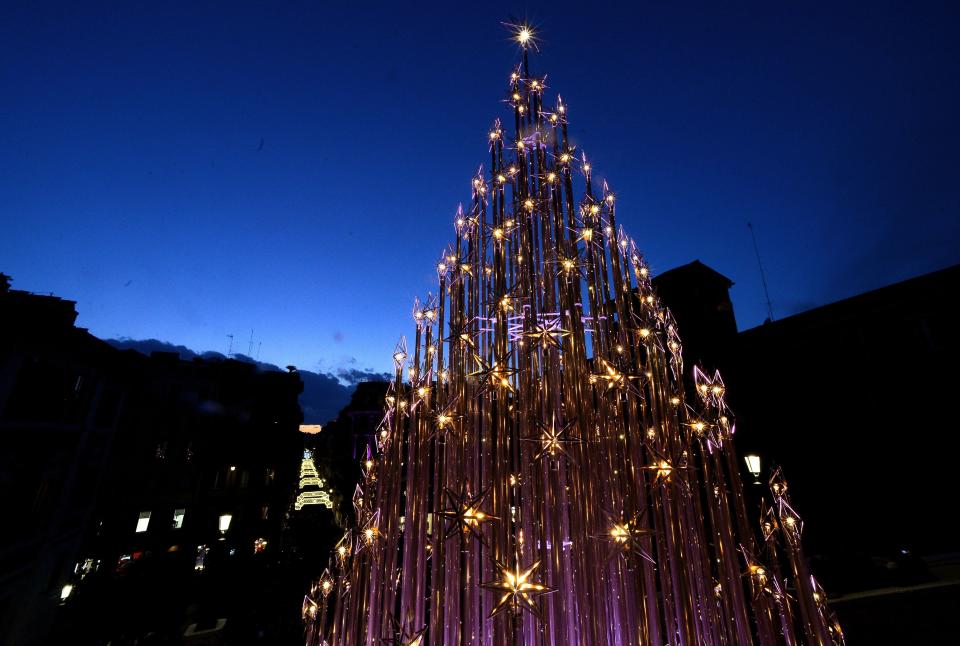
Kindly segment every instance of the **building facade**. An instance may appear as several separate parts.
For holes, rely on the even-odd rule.
[[[205,639],[217,631],[243,641],[253,635],[275,635],[283,629],[270,609],[277,590],[299,590],[291,581],[284,543],[297,487],[303,448],[299,396],[303,384],[296,371],[269,372],[235,360],[182,360],[176,354],[119,351],[74,326],[77,313],[73,302],[10,290],[6,280],[0,293],[0,425],[5,447],[0,454],[0,487],[18,526],[4,532],[0,550],[0,632],[9,643],[36,644],[63,638],[79,644],[156,636],[180,641],[186,633]]]
[[[0,497],[5,507],[4,531],[0,532],[0,633],[9,644],[44,643],[62,596],[68,587],[79,549],[92,518],[97,495],[128,396],[122,359],[107,344],[74,325],[78,313],[72,301],[10,289],[10,278],[0,274],[0,438]]]

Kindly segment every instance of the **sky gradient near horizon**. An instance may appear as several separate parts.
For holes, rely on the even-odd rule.
[[[618,220],[639,243],[655,273],[698,259],[736,281],[731,293],[741,330],[762,323],[766,307],[747,224],[754,224],[777,318],[960,262],[960,6],[955,3],[662,3],[438,4],[281,2],[191,3],[3,3],[0,23],[0,271],[14,276],[14,287],[78,300],[79,324],[102,338],[158,339],[202,351],[235,349],[267,362],[312,370],[389,369],[393,344],[412,329],[411,300],[435,289],[435,260],[451,236],[456,204],[469,199],[469,180],[486,157],[486,129],[503,110],[506,79],[518,55],[500,21],[528,17],[540,32],[541,48],[532,65],[570,106],[571,135],[618,196]]]

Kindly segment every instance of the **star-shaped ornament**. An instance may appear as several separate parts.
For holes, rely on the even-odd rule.
[[[514,220],[508,219],[499,224],[495,223],[491,223],[487,225],[487,237],[495,244],[502,244],[510,240],[511,233],[516,230],[517,226]],[[496,177],[494,181],[498,181]]]
[[[638,397],[642,395],[633,382],[640,380],[640,375],[629,374],[620,370],[611,363],[599,357],[599,361],[603,370],[590,376],[590,383],[601,384],[601,391],[604,395],[627,393],[632,393]]]
[[[411,385],[414,400],[409,410],[412,414],[421,404],[428,405],[429,398],[432,392],[433,376],[433,367],[431,366],[427,371],[419,373],[419,377]]]
[[[603,512],[607,519],[608,528],[607,533],[594,537],[609,542],[609,548],[607,562],[619,556],[623,557],[631,569],[636,565],[641,557],[652,564],[656,563],[644,548],[644,542],[652,536],[654,532],[643,524],[644,511],[632,515],[622,514],[618,515],[603,509]]]
[[[474,358],[478,366],[477,370],[467,375],[477,379],[479,383],[477,395],[481,395],[487,391],[501,389],[512,393],[515,390],[510,380],[518,371],[514,368],[510,368],[506,359],[495,360],[489,366],[480,356],[475,354]]]
[[[437,438],[444,440],[448,434],[457,434],[457,424],[460,418],[455,414],[457,399],[456,397],[448,402],[443,408],[432,415],[432,420],[433,428],[427,439]]]
[[[579,442],[575,439],[569,439],[561,436],[575,424],[574,420],[561,427],[557,423],[555,414],[549,426],[538,421],[541,431],[540,437],[522,438],[522,441],[537,442],[540,446],[539,450],[534,457],[534,461],[546,457],[552,460],[559,459],[564,456],[572,461],[572,457],[563,445]]]
[[[654,475],[652,484],[666,484],[672,481],[672,477],[678,470],[688,468],[683,464],[677,465],[665,456],[656,451],[651,448],[650,450],[653,455],[653,463],[643,468],[652,471]]]
[[[569,256],[565,255],[559,256],[556,261],[557,269],[557,276],[569,279],[582,277],[585,261],[580,257],[579,253],[575,253]]]
[[[422,646],[424,638],[427,628],[425,627],[418,631],[412,633],[405,630],[395,618],[391,616],[392,631],[389,637],[382,638],[382,642],[390,646]]]
[[[545,349],[549,348],[562,349],[562,338],[569,335],[569,331],[562,329],[560,319],[558,318],[557,318],[537,324],[532,331],[526,333],[525,336],[531,339]]]
[[[445,489],[448,506],[439,512],[439,515],[450,523],[445,534],[445,540],[461,532],[471,534],[485,545],[486,543],[481,531],[481,523],[500,519],[488,514],[480,508],[490,491],[489,487],[476,496],[471,497],[465,484],[458,494],[449,489]]]
[[[535,597],[553,592],[555,590],[532,580],[532,574],[540,565],[539,559],[527,568],[520,568],[519,559],[515,554],[514,565],[508,566],[498,561],[494,561],[498,571],[498,579],[483,584],[479,587],[501,593],[489,615],[490,618],[508,609],[514,615],[519,615],[524,609],[542,621],[542,616],[535,601]]]
[[[513,286],[498,294],[491,294],[489,298],[483,302],[490,319],[495,319],[500,311],[504,312],[509,317],[513,315],[522,313],[524,308],[523,284],[517,282]]]
[[[470,327],[470,323],[465,323],[454,327],[451,323],[450,334],[444,341],[459,345],[463,349],[472,349],[476,347]]]

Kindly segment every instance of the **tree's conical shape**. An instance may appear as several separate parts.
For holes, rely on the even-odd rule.
[[[651,288],[650,273],[633,241],[616,224],[616,196],[605,186],[595,186],[587,158],[569,145],[567,106],[545,103],[545,78],[530,74],[527,55],[535,41],[527,28],[517,28],[524,60],[509,78],[510,129],[497,121],[488,134],[489,171],[476,174],[470,207],[455,216],[455,240],[438,261],[438,297],[415,303],[412,349],[402,341],[395,352],[396,377],[387,398],[376,453],[364,459],[362,483],[353,499],[358,521],[337,547],[328,580],[334,591],[305,606],[310,644],[550,645],[661,644],[842,644],[842,634],[807,568],[800,544],[801,520],[791,506],[779,472],[771,482],[773,500],[755,536],[748,518],[732,443],[734,427],[720,376],[683,368],[678,328]]]

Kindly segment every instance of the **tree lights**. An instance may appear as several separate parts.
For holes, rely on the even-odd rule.
[[[537,43],[532,28],[511,26],[523,57],[509,79],[507,104],[514,120],[512,133],[497,121],[486,135],[490,168],[471,179],[472,202],[455,215],[455,238],[437,265],[438,299],[414,308],[414,338],[394,350],[395,371],[374,456],[354,499],[359,524],[335,547],[326,592],[313,601],[320,610],[306,618],[316,642],[346,646],[407,642],[435,646],[662,644],[842,644],[842,634],[807,568],[800,541],[803,522],[788,500],[786,482],[778,472],[771,481],[772,503],[756,536],[747,519],[723,380],[697,368],[685,374],[676,323],[652,290],[649,270],[631,239],[617,226],[614,193],[604,184],[598,196],[585,154],[577,161],[567,133],[569,110],[560,100],[551,112],[543,106],[544,78],[530,75],[528,56]],[[760,465],[748,462],[755,478]]]

